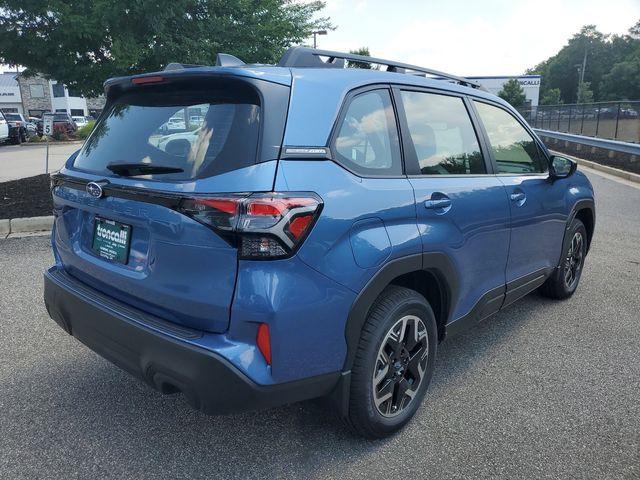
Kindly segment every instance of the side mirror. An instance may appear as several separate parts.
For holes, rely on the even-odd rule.
[[[553,155],[550,160],[550,178],[554,180],[566,178],[572,175],[577,169],[577,163],[571,159],[557,155]]]

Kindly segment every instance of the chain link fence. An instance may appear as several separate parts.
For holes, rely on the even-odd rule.
[[[621,102],[603,102],[584,104],[552,105],[539,106],[520,112],[532,127],[540,129],[635,143],[640,143],[640,101],[625,101]]]

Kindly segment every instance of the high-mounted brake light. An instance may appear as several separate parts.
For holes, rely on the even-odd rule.
[[[131,82],[134,84],[138,85],[142,84],[161,83],[165,81],[165,78],[161,76],[147,76],[145,77],[137,77],[132,79]]]
[[[236,242],[239,249],[239,257],[249,259],[267,259],[282,258],[290,255],[298,248],[313,226],[321,210],[322,202],[318,196],[312,193],[266,193],[247,195],[237,194],[186,198],[182,200],[178,210],[217,231],[227,238]]]

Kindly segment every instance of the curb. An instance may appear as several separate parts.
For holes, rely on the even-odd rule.
[[[30,217],[11,219],[4,219],[0,220],[0,238],[7,238],[10,236],[24,236],[36,234],[45,234],[50,232],[53,226],[54,216],[43,216],[41,217]]]
[[[550,149],[551,152],[574,160],[578,163],[590,168],[636,183],[640,183],[640,174],[629,172],[595,162],[587,160]]]

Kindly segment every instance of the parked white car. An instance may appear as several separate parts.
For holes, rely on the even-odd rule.
[[[4,142],[8,140],[9,138],[9,128],[8,123],[4,116],[2,112],[0,112],[0,142]]]
[[[72,118],[76,124],[78,128],[80,128],[88,124],[88,121],[86,117],[82,116],[72,116]]]

